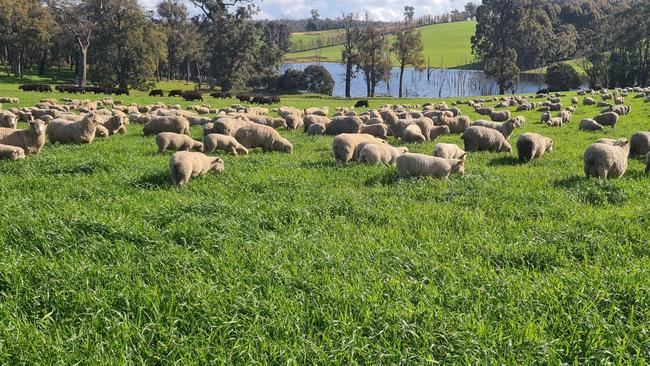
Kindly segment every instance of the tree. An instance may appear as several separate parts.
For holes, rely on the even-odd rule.
[[[56,14],[60,23],[73,35],[78,45],[80,54],[79,63],[78,85],[85,86],[87,81],[88,61],[88,51],[94,36],[94,32],[101,21],[106,19],[105,6],[106,0],[48,0],[48,5]]]
[[[465,6],[464,8],[466,13],[472,18],[476,17],[477,7],[477,5],[472,2],[468,2]]]
[[[377,84],[381,81],[388,79],[392,69],[392,65],[387,38],[380,28],[371,22],[367,21],[358,40],[359,45],[357,46],[359,51],[356,64],[358,69],[362,71],[366,82],[368,97],[374,97]]]
[[[345,37],[344,36],[343,48],[341,58],[342,62],[345,63],[346,72],[345,75],[345,98],[351,98],[351,81],[354,76],[354,66],[357,62],[359,52],[358,47],[361,36],[361,28],[359,22],[355,19],[353,14],[348,14],[343,16],[344,31]]]
[[[477,25],[476,32],[471,41],[473,53],[484,63],[484,70],[488,76],[495,79],[499,86],[499,93],[504,94],[506,90],[513,90],[519,79],[519,68],[517,64],[517,52],[515,48],[520,29],[520,23],[526,10],[529,6],[531,0],[483,0],[483,4],[477,8]]]
[[[399,97],[402,98],[403,86],[403,78],[405,67],[408,65],[412,65],[417,68],[423,68],[425,63],[423,52],[423,45],[421,33],[412,29],[410,29],[397,34],[393,43],[391,46],[391,51],[394,55],[400,65],[399,84]]]
[[[279,77],[277,83],[278,89],[285,92],[292,93],[297,93],[300,91],[303,81],[302,82],[303,75],[302,71],[294,69],[287,69],[284,74]]]
[[[320,15],[318,10],[317,9],[313,9],[309,12],[311,13],[312,20],[317,21],[320,19]]]
[[[548,67],[545,73],[544,79],[550,90],[563,91],[578,88],[581,84],[580,78],[577,72],[571,65],[564,63],[557,63]]]
[[[410,25],[413,21],[415,9],[413,6],[407,6],[404,6],[404,13],[406,24],[408,24]]]
[[[302,76],[301,89],[305,91],[327,95],[332,95],[333,89],[335,84],[331,74],[326,68],[320,65],[310,65],[303,70]]]
[[[178,0],[164,0],[157,5],[157,14],[161,17],[166,34],[167,54],[167,80],[173,79],[173,72],[176,65],[179,50],[182,46],[184,39],[183,34],[187,33],[188,21],[187,17],[188,15],[186,6]]]

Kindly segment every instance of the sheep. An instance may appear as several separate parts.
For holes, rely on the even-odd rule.
[[[360,132],[361,133],[369,134],[387,141],[388,128],[389,127],[383,124],[374,124],[372,125],[363,125]]]
[[[543,112],[540,119],[541,123],[547,123],[551,118],[551,116],[549,112]]]
[[[522,104],[517,107],[516,111],[531,111],[533,109],[533,105],[531,104]]]
[[[179,116],[160,116],[152,119],[147,123],[143,127],[143,132],[144,136],[156,135],[162,132],[172,132],[181,134],[185,134],[189,135],[189,131],[190,127],[189,122],[185,117]]]
[[[44,145],[45,145],[46,125],[43,121],[37,120],[29,123],[29,127],[26,129],[18,129],[0,128],[0,144],[13,146],[22,148],[26,155],[38,154]]]
[[[577,97],[573,97],[571,100],[572,105],[578,105],[579,101]]]
[[[449,135],[451,134],[449,126],[435,126],[430,130],[429,140],[433,141],[442,135]]]
[[[402,141],[409,143],[423,143],[428,139],[423,135],[419,126],[415,124],[409,124],[404,130],[402,134]]]
[[[105,138],[109,136],[109,130],[102,125],[100,124],[99,124],[96,126],[95,135],[96,138]]]
[[[590,119],[583,119],[580,121],[579,128],[580,130],[589,131],[603,131],[604,127],[595,121],[596,120]]]
[[[0,127],[15,129],[17,128],[18,116],[13,113],[9,111],[3,110],[5,111],[0,111]]]
[[[464,141],[464,149],[468,152],[482,151],[499,152],[512,152],[512,147],[502,133],[494,129],[481,126],[470,126],[461,137]]]
[[[189,151],[194,150],[199,151],[203,151],[203,144],[193,139],[189,136],[184,134],[180,134],[171,132],[161,132],[155,136],[155,142],[158,148],[158,153],[161,154],[168,150],[181,151]]]
[[[607,112],[596,116],[592,119],[594,120],[598,123],[603,126],[611,126],[613,129],[617,123],[619,119],[619,115],[613,112]]]
[[[25,158],[25,152],[22,148],[10,145],[0,144],[0,160],[17,160]]]
[[[610,112],[610,111],[615,113],[621,116],[629,114],[631,111],[631,107],[629,106],[621,105],[617,105],[610,108],[608,108],[602,111],[602,113]]]
[[[557,116],[561,118],[564,124],[570,122],[572,118],[572,113],[569,111],[563,110],[565,111],[560,111],[559,115]]]
[[[564,123],[562,117],[553,117],[546,121],[547,126],[552,127],[562,127]]]
[[[88,144],[94,141],[96,129],[101,119],[93,113],[90,113],[85,115],[82,120],[74,122],[59,119],[55,119],[47,125],[46,132],[48,139],[51,143],[57,143]]]
[[[497,130],[507,139],[509,138],[514,131],[516,127],[515,120],[510,119],[505,122],[501,123],[497,122],[478,120],[472,123],[472,126],[481,126]]]
[[[312,114],[308,114],[310,115],[306,115],[303,119],[303,124],[304,132],[308,131],[310,125],[315,124],[320,124],[324,126],[328,126],[327,125],[330,121],[330,120],[327,116],[323,116]]]
[[[226,152],[232,155],[248,155],[248,150],[237,141],[234,137],[218,134],[209,134],[203,138],[203,148],[205,153],[208,154],[212,153],[216,150],[221,150]]]
[[[364,142],[377,143],[385,143],[387,142],[368,134],[356,134],[344,133],[336,136],[333,140],[332,144],[332,148],[336,161],[347,162],[355,159],[355,151],[358,145]]]
[[[109,136],[117,133],[122,134],[126,133],[127,129],[124,123],[127,121],[126,117],[114,113],[113,115],[100,125],[107,129]]]
[[[475,107],[475,112],[479,114],[480,115],[490,115],[493,111],[493,109],[488,107],[477,107],[476,109]]]
[[[232,118],[219,118],[213,123],[209,123],[204,126],[204,136],[205,136],[211,133],[217,133],[230,136],[234,136],[238,129],[250,125],[254,125],[254,123]]]
[[[638,132],[633,134],[630,140],[630,144],[629,157],[634,158],[637,156],[641,155],[645,156],[650,150],[650,132]]]
[[[584,171],[587,178],[593,177],[604,178],[618,178],[624,175],[628,166],[629,143],[625,138],[617,141],[612,145],[604,143],[595,143],[588,147],[583,155]]]
[[[180,186],[187,183],[191,178],[205,174],[210,171],[222,172],[224,169],[224,161],[218,157],[210,157],[200,152],[179,151],[173,154],[169,161],[169,172],[173,185]]]
[[[585,97],[583,100],[583,105],[587,106],[591,105],[595,105],[597,104],[595,100],[593,98],[589,97]]]
[[[516,128],[520,128],[524,126],[526,121],[526,118],[523,116],[515,116],[517,117],[513,117],[509,120],[512,120]]]
[[[249,124],[238,129],[234,136],[237,141],[243,146],[248,149],[258,147],[262,147],[263,151],[267,152],[272,151],[279,151],[291,154],[293,150],[293,145],[287,140],[280,135],[277,131],[270,127],[256,124]]]
[[[0,103],[17,104],[19,104],[20,103],[19,98],[9,97],[0,97]]]
[[[400,178],[431,176],[435,178],[446,178],[453,173],[464,174],[464,161],[457,159],[445,159],[437,157],[428,156],[423,154],[405,153],[396,158],[397,171]]]
[[[317,123],[310,125],[306,132],[308,136],[323,135],[325,134],[326,127],[324,125]]]
[[[449,127],[450,133],[454,134],[458,134],[462,133],[471,125],[471,121],[470,117],[466,116],[457,116],[450,119],[445,120],[447,126]]]
[[[327,117],[329,113],[329,107],[321,107],[323,108],[316,107],[313,107],[305,109],[304,114],[307,115],[314,115]]]
[[[432,155],[436,157],[447,159],[459,159],[465,161],[468,153],[463,150],[455,144],[441,143],[437,143],[434,147]]]
[[[531,161],[540,157],[545,153],[553,151],[553,140],[536,133],[524,133],[518,137],[516,144],[518,152],[519,162],[523,163]]]
[[[393,147],[387,144],[368,143],[359,151],[358,162],[374,165],[380,164],[389,165],[394,164],[396,158],[401,155],[410,151],[405,147]]]
[[[549,111],[561,111],[562,109],[562,104],[560,103],[552,103],[548,105],[549,109]]]
[[[431,132],[434,126],[434,122],[430,118],[424,117],[420,117],[422,118],[414,119],[413,122],[420,128],[422,135],[426,138],[424,139],[429,140]]]
[[[331,120],[326,126],[326,135],[336,135],[344,133],[359,133],[363,125],[363,121],[359,117],[355,116],[346,116],[342,117],[336,117]]]
[[[503,111],[493,111],[490,113],[490,117],[492,121],[501,122],[503,122],[511,118],[511,113],[508,109]]]
[[[623,97],[616,97],[614,100],[615,104],[618,105],[623,105],[625,102]]]

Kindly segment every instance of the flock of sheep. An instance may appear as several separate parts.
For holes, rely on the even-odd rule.
[[[342,162],[355,161],[367,164],[396,165],[399,177],[415,177],[428,176],[443,178],[455,173],[463,174],[465,161],[469,153],[477,151],[513,152],[509,139],[513,132],[527,123],[523,116],[512,116],[510,110],[501,108],[515,107],[518,112],[536,110],[542,113],[540,121],[551,127],[560,127],[570,122],[579,102],[578,96],[571,99],[571,106],[562,106],[559,92],[552,96],[541,94],[534,97],[519,96],[455,102],[450,107],[445,103],[418,106],[386,105],[377,110],[371,109],[359,114],[351,108],[338,108],[331,116],[328,107],[300,109],[285,106],[274,110],[279,117],[271,117],[267,108],[236,105],[218,110],[205,106],[192,106],[184,111],[179,105],[167,106],[161,103],[146,106],[126,105],[108,98],[99,101],[64,99],[60,101],[45,98],[33,107],[2,109],[0,104],[0,159],[23,159],[27,155],[38,154],[49,139],[50,143],[89,144],[95,139],[125,133],[130,122],[143,124],[143,135],[153,136],[159,152],[176,151],[169,160],[169,174],[174,185],[183,185],[193,177],[212,171],[224,171],[224,160],[211,154],[218,150],[234,155],[246,155],[250,149],[260,147],[266,152],[274,151],[292,153],[294,146],[277,132],[276,128],[301,129],[309,136],[333,135],[332,149],[335,159]],[[646,172],[650,172],[650,132],[638,132],[629,140],[600,139],[586,149],[583,157],[585,176],[605,178],[621,177],[627,169],[628,159],[646,154]],[[614,127],[622,116],[630,113],[630,107],[625,105],[625,98],[633,93],[650,101],[650,90],[639,88],[581,91],[583,105],[593,105],[606,108],[593,118],[580,120],[578,129],[600,132],[606,126]],[[535,133],[523,133],[516,141],[519,161],[523,163],[539,158],[554,147],[551,139]],[[461,134],[465,149],[453,144],[437,143],[431,155],[410,153],[407,147],[394,147],[388,144],[388,137],[393,136],[405,143],[423,143],[448,134]],[[461,114],[460,105],[467,105],[481,115],[488,116],[489,120],[473,120]],[[193,140],[189,135],[191,125],[203,126],[203,141]],[[17,104],[18,98],[0,98],[0,103]],[[17,129],[17,121],[29,122],[28,129]],[[204,114],[216,114],[217,118],[207,118]],[[599,96],[602,100],[597,102],[594,96]],[[496,102],[492,108],[486,105]]]

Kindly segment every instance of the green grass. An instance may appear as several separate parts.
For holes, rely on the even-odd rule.
[[[445,180],[396,178],[395,168],[335,163],[330,149],[332,137],[307,137],[301,132],[280,132],[296,145],[292,155],[254,151],[246,157],[224,156],[226,171],[194,179],[182,189],[171,188],[166,169],[170,154],[158,155],[152,137],[143,137],[141,126],[130,124],[128,133],[82,146],[46,145],[42,153],[22,161],[0,163],[0,364],[359,364],[646,364],[650,354],[650,286],[649,181],[641,160],[633,160],[623,179],[604,181],[583,178],[581,152],[599,137],[628,137],[637,130],[648,130],[649,106],[629,97],[634,112],[605,133],[579,132],[576,120],[597,114],[598,108],[580,106],[571,125],[550,129],[539,124],[539,113],[525,112],[528,122],[510,140],[527,131],[539,132],[555,139],[556,150],[531,164],[518,166],[512,154],[470,154],[464,175]],[[329,98],[285,97],[283,105],[345,107],[353,102]],[[25,107],[45,97],[60,98],[59,94],[19,93],[16,85],[0,84],[0,96],[18,96]],[[152,103],[160,100],[136,92],[123,102]],[[408,146],[414,152],[431,153],[434,142]],[[458,135],[439,138],[439,142],[461,143]],[[209,99],[205,103],[220,107],[233,102]],[[397,100],[371,99],[372,108]],[[192,135],[198,139],[201,129],[193,126]],[[473,119],[479,116],[462,106]]]
[[[295,50],[296,45],[300,44],[302,41],[305,47],[306,47],[313,42],[315,43],[318,39],[323,39],[323,42],[326,42],[328,38],[340,35],[344,32],[342,29],[335,29],[331,30],[320,31],[302,32],[296,32],[291,34],[290,42]]]
[[[459,22],[431,25],[418,28],[422,33],[424,46],[424,55],[426,60],[430,60],[433,67],[451,68],[458,67],[474,63],[474,59],[471,53],[471,38],[475,31],[476,21],[466,21],[464,22]],[[285,55],[285,62],[291,63],[310,62],[318,61],[320,55],[320,61],[327,62],[340,62],[342,46],[338,45],[304,52],[289,53]]]

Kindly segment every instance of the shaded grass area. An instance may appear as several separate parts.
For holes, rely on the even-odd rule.
[[[20,162],[0,162],[0,363],[184,364],[222,362],[226,364],[514,364],[603,363],[642,364],[650,355],[649,193],[642,160],[633,160],[624,179],[605,181],[583,178],[581,156],[586,146],[601,137],[628,137],[637,130],[648,130],[650,107],[629,97],[634,112],[605,133],[577,132],[577,120],[597,114],[598,108],[580,106],[571,124],[560,129],[541,126],[538,112],[525,112],[528,122],[510,140],[525,132],[539,132],[555,139],[555,151],[527,165],[519,165],[510,154],[471,153],[464,176],[447,179],[397,179],[395,168],[334,163],[330,148],[332,137],[308,137],[299,132],[280,132],[295,144],[294,155],[254,151],[247,157],[224,156],[226,172],[197,178],[181,189],[172,188],[166,170],[170,154],[156,155],[153,138],[142,136],[141,126],[131,125],[128,133],[85,146],[46,145],[42,154]],[[354,102],[341,99],[291,96],[283,98],[283,105],[347,107]],[[40,98],[65,97],[59,94],[19,93],[16,85],[0,84],[0,96],[20,96],[22,105],[34,105]],[[161,100],[136,91],[123,102],[151,103]],[[431,153],[434,143],[408,146],[413,152]],[[221,107],[236,101],[205,99],[210,106]],[[370,99],[372,109],[397,100]],[[444,136],[439,142],[461,143],[459,136]],[[167,103],[189,104],[174,98],[162,98]],[[199,138],[200,128],[192,127],[192,136]],[[426,100],[402,100],[406,103],[422,103]],[[480,117],[462,107],[473,118]]]

